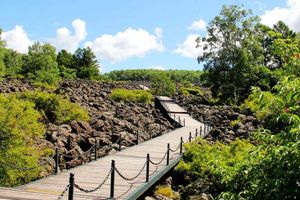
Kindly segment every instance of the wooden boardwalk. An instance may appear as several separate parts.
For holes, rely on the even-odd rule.
[[[166,169],[166,159],[161,160],[166,154],[168,142],[171,149],[175,150],[180,143],[181,136],[185,142],[189,139],[189,133],[192,132],[194,137],[195,130],[200,128],[204,129],[204,125],[191,117],[179,106],[166,97],[161,97],[160,101],[163,107],[169,112],[169,116],[173,118],[177,121],[185,122],[185,126],[172,131],[168,133],[132,147],[127,148],[119,152],[116,152],[78,167],[68,170],[57,175],[53,175],[22,186],[14,188],[0,188],[0,199],[41,200],[51,200],[58,199],[58,197],[66,187],[69,181],[69,174],[73,172],[75,179],[75,184],[85,189],[92,189],[98,186],[107,176],[111,168],[111,162],[115,159],[115,165],[118,171],[126,177],[130,178],[136,176],[141,171],[140,175],[135,179],[131,181],[124,180],[118,173],[115,173],[115,184],[114,199],[134,199],[144,190],[148,187],[145,182],[146,172],[145,165],[147,152],[150,156],[150,159],[154,162],[158,162],[162,160],[161,164],[157,165],[151,164],[149,168],[150,174],[149,182],[153,182],[155,177],[163,174]],[[101,199],[108,199],[110,196],[110,183],[111,177],[109,176],[107,180],[99,190],[91,193],[86,193],[74,188],[74,200],[92,199],[96,200]],[[180,158],[179,149],[175,152],[170,152],[170,165],[174,166]],[[62,199],[68,199],[68,192],[66,192]]]

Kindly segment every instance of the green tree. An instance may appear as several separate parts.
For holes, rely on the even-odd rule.
[[[74,67],[77,71],[77,76],[78,78],[87,79],[92,79],[98,76],[99,76],[99,67],[97,59],[92,50],[88,47],[86,48],[78,48],[75,53],[74,56],[74,58],[75,62]]]
[[[5,66],[4,59],[6,50],[5,47],[5,41],[1,40],[2,29],[0,27],[0,77],[3,76],[4,76],[5,72]]]
[[[263,44],[265,55],[265,65],[271,69],[281,69],[288,65],[292,64],[293,66],[293,58],[295,54],[299,53],[299,41],[300,41],[297,37],[296,33],[291,30],[284,22],[280,21],[276,23],[272,29],[264,27],[264,33],[265,31],[264,37]]]
[[[258,21],[258,17],[252,17],[250,11],[238,6],[235,5],[231,6],[223,6],[220,15],[215,17],[209,24],[208,29],[208,36],[202,39],[204,43],[204,54],[198,57],[198,62],[204,62],[204,68],[207,73],[208,71],[207,81],[212,87],[213,96],[221,98],[221,100],[232,100],[236,103],[242,100],[245,96],[244,88],[249,89],[252,80],[248,80],[247,76],[251,71],[252,66],[263,64],[262,49],[260,44],[255,35],[255,26]],[[200,38],[196,41],[200,43]]]
[[[28,54],[25,58],[25,64],[23,69],[23,73],[29,78],[36,82],[40,82],[50,84],[55,84],[60,80],[59,73],[58,63],[57,62],[55,48],[49,44],[43,44],[43,45],[38,42],[37,42],[30,46],[29,49]]]
[[[76,75],[77,71],[78,70],[74,69],[75,61],[73,54],[72,54],[65,50],[61,50],[58,54],[57,58],[57,62],[60,70],[60,76],[64,78],[72,79],[76,78]]]
[[[4,58],[4,62],[6,67],[5,74],[5,75],[10,76],[14,76],[22,73],[22,71],[24,64],[23,54],[20,53],[16,51],[9,49],[7,49]]]

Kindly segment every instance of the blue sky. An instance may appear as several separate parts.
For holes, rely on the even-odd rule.
[[[49,42],[55,46],[58,50],[64,48],[72,52],[78,47],[90,46],[94,51],[100,63],[103,72],[119,69],[138,68],[183,69],[202,69],[197,63],[195,57],[202,51],[195,49],[193,41],[196,36],[205,36],[205,25],[215,17],[220,11],[223,4],[234,4],[243,5],[247,8],[252,9],[253,13],[262,17],[265,24],[270,25],[280,19],[299,32],[300,28],[300,16],[299,12],[300,8],[299,0],[213,0],[209,1],[191,0],[113,0],[105,1],[89,0],[1,0],[0,26],[3,30],[2,39],[6,40],[7,46],[21,52],[26,52],[28,45],[31,45],[34,41]],[[290,19],[291,15],[295,20]]]

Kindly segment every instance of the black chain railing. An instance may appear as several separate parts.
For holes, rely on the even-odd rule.
[[[63,199],[64,196],[69,189],[70,185],[69,183],[58,197],[57,200],[59,200]]]
[[[124,175],[119,171],[117,167],[115,167],[115,170],[120,177],[127,181],[132,181],[140,176],[145,168],[147,164],[147,162],[145,162],[143,166],[139,172],[133,177],[129,178]]]
[[[149,162],[154,165],[159,165],[163,162],[167,155],[167,151],[159,162],[155,162],[150,159]]]
[[[178,151],[179,148],[180,150],[181,144],[182,146],[181,141],[178,146],[177,145],[176,149],[169,148],[170,151],[174,153]]]
[[[106,182],[109,178],[110,176],[110,198],[114,200],[115,188],[115,173],[117,173],[120,177],[126,181],[132,181],[140,177],[144,170],[146,169],[146,173],[145,182],[149,182],[150,170],[150,164],[155,165],[156,169],[162,164],[164,160],[167,160],[167,165],[169,165],[170,157],[170,152],[175,153],[179,150],[179,155],[182,155],[183,151],[183,146],[184,142],[183,137],[182,138],[181,136],[179,145],[174,149],[170,148],[170,144],[168,142],[167,146],[167,150],[165,154],[163,156],[158,162],[154,162],[154,161],[150,159],[150,154],[147,154],[146,161],[142,167],[137,174],[133,177],[127,177],[123,174],[120,171],[116,166],[115,162],[116,161],[112,160],[110,170],[103,181],[96,187],[93,189],[86,189],[76,184],[75,185],[74,174],[70,174],[69,184],[66,188],[62,193],[59,198],[64,195],[67,191],[69,191],[68,198],[69,200],[73,200],[74,192],[74,188],[78,189],[79,191],[87,193],[91,193],[96,191],[100,189]],[[191,140],[197,138],[198,134],[198,130],[196,129],[195,133],[195,137],[192,136],[191,131],[189,134],[188,141],[186,142],[191,142]],[[202,129],[202,125],[199,131],[199,136],[201,136]],[[204,129],[209,130],[210,128],[205,127]],[[172,154],[171,159],[172,160],[174,156],[174,154]]]
[[[74,183],[74,187],[80,191],[83,192],[87,193],[91,193],[96,191],[100,189],[106,182],[111,174],[112,170],[111,168],[108,173],[104,179],[98,186],[93,189],[86,189]]]

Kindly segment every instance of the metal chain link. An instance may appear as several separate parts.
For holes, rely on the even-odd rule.
[[[96,191],[100,189],[105,183],[108,179],[111,174],[112,170],[111,168],[110,170],[105,178],[96,188],[92,189],[88,190],[90,189],[85,189],[76,184],[74,184],[75,188],[76,188],[81,191],[87,193],[91,193]]]
[[[166,152],[163,157],[160,161],[156,163],[157,162],[153,162],[150,158],[149,162],[154,165],[158,165],[162,163],[165,158],[167,154],[167,152]]]
[[[175,152],[180,148],[181,144],[182,143],[180,143],[175,150],[174,150],[170,148],[169,149],[170,151],[174,153]]]
[[[126,177],[120,173],[120,172],[115,166],[115,170],[119,176],[125,180],[130,181],[134,180],[135,179],[140,176],[146,166],[147,162],[145,162],[142,168],[138,173],[137,175],[131,178]]]
[[[57,200],[61,200],[63,198],[65,194],[68,190],[70,186],[70,185],[69,183],[58,197]]]

